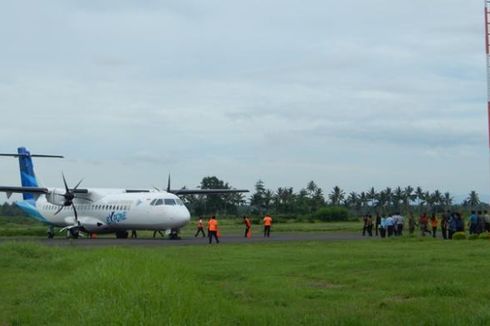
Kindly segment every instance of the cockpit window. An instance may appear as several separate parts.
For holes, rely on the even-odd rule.
[[[176,199],[175,199],[178,205],[183,206],[184,204],[182,200],[178,198]]]
[[[157,200],[158,199],[153,199],[150,203],[151,206],[154,206]]]
[[[154,205],[156,206],[161,205],[163,205],[163,199],[157,199]]]
[[[165,205],[176,205],[176,203],[174,199],[164,199],[165,203]]]

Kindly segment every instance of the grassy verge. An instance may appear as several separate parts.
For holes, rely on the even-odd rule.
[[[82,324],[209,325],[267,325],[384,324],[490,324],[490,284],[485,277],[490,267],[490,241],[437,241],[430,239],[397,239],[384,241],[227,245],[150,248],[106,248],[89,250],[80,248],[52,248],[34,244],[8,243],[0,245],[0,325]]]

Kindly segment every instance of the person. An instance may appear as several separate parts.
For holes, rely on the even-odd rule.
[[[455,212],[451,214],[451,215],[448,222],[448,231],[449,229],[448,235],[448,239],[452,239],[453,235],[457,230],[458,224],[457,220],[457,216]]]
[[[385,238],[386,234],[386,219],[385,217],[381,217],[380,226],[380,230],[379,228],[381,238]]]
[[[486,231],[485,219],[482,211],[479,211],[478,214],[478,229],[477,233],[480,234]]]
[[[460,213],[457,212],[456,215],[456,232],[464,232],[464,222],[462,217]]]
[[[409,230],[409,234],[413,234],[415,230],[416,224],[415,217],[414,217],[412,212],[409,213],[408,224]]]
[[[250,238],[251,236],[251,222],[249,218],[245,216],[243,216],[243,222],[245,226],[245,232],[244,237]]]
[[[390,214],[386,219],[385,223],[387,228],[387,236],[389,237],[393,236],[394,232],[395,222],[392,216]]]
[[[367,217],[367,231],[369,236],[372,237],[373,222],[372,217],[370,214]]]
[[[362,217],[363,223],[362,235],[365,236],[367,231],[367,220],[368,216],[367,214]]]
[[[445,214],[444,212],[440,221],[441,232],[444,240],[446,240],[448,236],[447,232],[448,228],[448,222],[450,214],[450,213],[448,210]]]
[[[209,244],[213,243],[212,242],[212,238],[214,237],[217,244],[218,243],[219,245],[220,242],[218,238],[218,221],[217,221],[215,216],[213,215],[208,222],[208,232]]]
[[[132,230],[131,233],[131,238],[137,238],[137,235],[136,230]]]
[[[477,233],[478,219],[478,217],[475,211],[471,211],[471,216],[470,214],[468,225],[469,229],[469,233],[472,234]]]
[[[196,237],[201,233],[202,233],[202,237],[204,237],[206,236],[204,231],[204,227],[202,219],[202,217],[199,217],[197,224],[197,232],[196,230],[195,237]]]
[[[489,215],[486,209],[484,212],[484,213],[483,217],[485,222],[485,230],[488,232],[490,232],[490,213]]]
[[[375,225],[375,235],[378,236],[378,232],[380,227],[381,221],[381,216],[378,211],[376,214]]]
[[[432,215],[430,219],[430,223],[432,228],[432,237],[435,238],[436,238],[436,236],[438,221],[436,215],[436,213],[432,213]]]
[[[423,236],[425,236],[425,233],[428,232],[430,233],[427,228],[428,226],[428,218],[426,213],[425,212],[421,214],[419,218],[419,224],[422,237]]]
[[[270,232],[272,223],[272,219],[270,215],[266,214],[263,220],[264,228],[264,237],[270,237]]]
[[[404,221],[404,217],[399,213],[397,213],[396,216],[396,233],[398,236],[402,236],[403,234]]]

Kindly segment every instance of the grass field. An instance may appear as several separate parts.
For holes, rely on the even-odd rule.
[[[304,242],[288,243],[141,248],[121,247],[116,248],[86,249],[72,247],[54,248],[35,244],[11,242],[0,244],[0,325],[82,324],[87,325],[282,325],[370,324],[481,325],[490,323],[490,283],[487,278],[490,265],[490,242],[481,240],[471,241],[449,241],[405,238],[382,241]]]

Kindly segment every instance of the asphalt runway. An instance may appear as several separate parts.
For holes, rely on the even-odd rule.
[[[208,238],[198,237],[199,238],[189,237],[185,237],[180,240],[170,240],[167,238],[158,238],[120,239],[104,237],[93,239],[82,238],[78,239],[72,239],[56,238],[52,239],[42,238],[23,238],[17,237],[7,238],[1,238],[0,242],[13,241],[23,241],[36,242],[47,245],[54,246],[100,247],[115,246],[132,246],[155,247],[168,246],[191,245],[209,245]],[[311,232],[301,233],[272,233],[270,238],[264,238],[261,234],[248,239],[240,235],[226,235],[221,237],[219,245],[249,243],[270,243],[312,241],[335,241],[358,240],[374,239],[377,237],[364,237],[359,233],[334,232],[312,233]],[[215,245],[214,238],[213,245]]]

